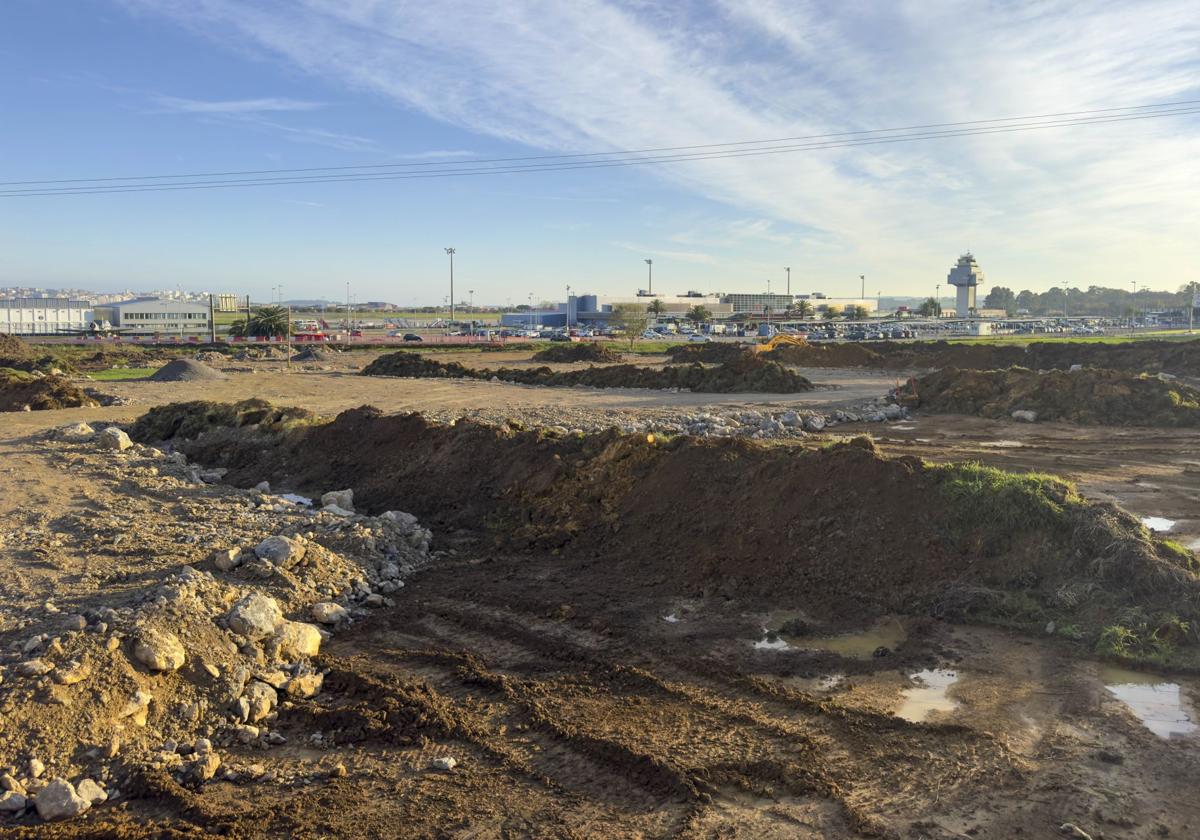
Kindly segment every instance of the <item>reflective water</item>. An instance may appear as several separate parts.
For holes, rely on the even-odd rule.
[[[1175,525],[1177,521],[1155,516],[1148,516],[1141,519],[1142,523],[1149,529],[1156,532],[1169,532]]]
[[[895,618],[888,618],[865,630],[831,637],[819,638],[806,637],[802,639],[788,639],[794,644],[812,649],[824,650],[848,657],[861,658],[870,658],[879,647],[893,649],[906,639],[906,632],[902,624]]]
[[[1100,675],[1107,690],[1118,699],[1152,732],[1162,738],[1192,735],[1197,729],[1194,711],[1183,695],[1179,684],[1171,682],[1160,676],[1112,666],[1102,666]]]
[[[291,493],[287,493],[280,496],[283,499],[294,504],[309,506],[312,504],[312,499],[310,498]]]
[[[1013,440],[996,440],[992,441],[986,441],[979,443],[979,446],[990,448],[1020,448],[1025,446],[1025,444],[1019,441]]]
[[[947,696],[948,689],[958,681],[959,675],[957,671],[938,669],[926,670],[910,675],[916,686],[903,691],[904,700],[895,714],[912,722],[922,722],[935,712],[949,712],[957,708],[957,703]]]

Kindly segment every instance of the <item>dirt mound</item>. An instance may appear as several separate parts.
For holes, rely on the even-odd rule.
[[[177,439],[191,439],[213,430],[252,427],[259,432],[275,434],[297,425],[315,422],[317,416],[302,408],[279,408],[262,399],[251,399],[232,404],[203,401],[176,403],[155,407],[137,419],[128,431],[133,440],[148,443]]]
[[[340,354],[325,348],[320,349],[313,347],[308,347],[291,357],[291,361],[296,362],[329,363],[337,360]]]
[[[0,412],[23,411],[27,405],[30,410],[50,410],[74,407],[93,407],[100,404],[77,385],[64,377],[55,375],[43,375],[7,368],[0,368]]]
[[[441,363],[404,351],[379,357],[362,371],[363,375],[403,376],[410,377],[496,379],[513,383],[555,387],[581,386],[607,388],[684,389],[699,393],[794,393],[813,389],[810,381],[774,362],[745,354],[731,362],[714,367],[706,367],[698,363],[652,368],[623,364],[568,371],[555,371],[548,367],[528,368],[472,369],[455,362]]]
[[[4,333],[0,333],[0,359],[27,359],[32,358],[34,354],[32,348],[26,343],[17,337]]]
[[[1033,411],[1039,420],[1058,420],[1090,425],[1139,426],[1200,426],[1200,391],[1179,382],[1154,376],[1088,368],[1074,371],[1053,370],[1041,372],[1015,367],[1004,370],[977,371],[948,368],[911,381],[900,390],[899,397],[904,404],[930,412],[968,414],[997,418],[1010,416],[1015,411]]]
[[[584,343],[556,343],[547,348],[536,353],[532,357],[533,361],[559,363],[584,362],[609,363],[622,361],[622,355],[596,342]]]
[[[681,364],[698,362],[720,364],[738,359],[749,350],[749,345],[743,343],[707,342],[700,344],[678,344],[667,348],[666,353],[671,359],[673,363]]]
[[[176,359],[159,368],[154,374],[146,378],[150,381],[165,382],[171,382],[205,380],[222,380],[228,378],[226,374],[216,370],[195,359]]]
[[[837,343],[833,344],[783,345],[763,354],[767,358],[788,365],[816,367],[880,367],[883,359],[878,353],[860,344],[850,343]]]
[[[384,416],[373,408],[345,412],[331,423],[297,429],[276,448],[203,438],[186,450],[197,459],[231,467],[229,479],[242,484],[280,475],[300,487],[352,486],[365,509],[384,510],[402,500],[439,529],[482,529],[502,547],[562,551],[595,574],[637,578],[651,591],[687,597],[728,596],[780,607],[801,598],[833,617],[890,612],[972,615],[1040,629],[1048,619],[1071,623],[1097,636],[1119,611],[1135,604],[1149,613],[1200,619],[1200,583],[1193,554],[1152,536],[1136,518],[1110,505],[1087,502],[1065,483],[1046,476],[1007,473],[973,464],[932,465],[911,457],[885,458],[864,438],[822,449],[765,446],[741,440],[678,438],[662,441],[615,433],[557,438],[544,433],[501,430],[464,421],[452,426],[432,426],[418,415]],[[314,459],[313,452],[338,452],[338,458]]]

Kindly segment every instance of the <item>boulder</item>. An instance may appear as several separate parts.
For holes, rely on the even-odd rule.
[[[54,666],[50,663],[40,658],[35,658],[18,663],[14,668],[15,673],[19,676],[28,677],[38,677],[48,673],[53,670]]]
[[[133,652],[135,659],[153,671],[176,671],[184,664],[186,657],[183,646],[175,635],[166,631],[148,628],[141,631],[134,645]]]
[[[9,790],[0,796],[0,812],[11,813],[21,813],[26,809],[28,802],[27,798],[22,794]]]
[[[241,549],[235,548],[231,549],[223,549],[214,551],[209,558],[215,567],[220,570],[226,572],[230,571],[240,565],[242,561],[242,554]]]
[[[146,726],[149,707],[154,695],[139,689],[125,704],[118,714],[119,719],[129,717],[136,726]]]
[[[84,778],[76,786],[76,791],[77,795],[89,803],[89,805],[95,805],[103,802],[107,800],[108,796],[107,792],[98,784],[90,778]]]
[[[323,624],[337,624],[349,618],[349,613],[344,607],[334,602],[325,601],[313,604],[311,608],[311,615],[314,621]]]
[[[274,565],[287,569],[291,568],[303,559],[306,550],[304,545],[296,539],[280,535],[276,535],[263,540],[254,550],[257,557]]]
[[[286,691],[291,698],[307,699],[316,696],[321,690],[323,683],[323,674],[306,674],[292,678],[287,684]]]
[[[252,593],[239,600],[231,609],[227,616],[228,625],[233,632],[251,639],[259,639],[272,635],[283,620],[282,611],[274,598],[260,593]]]
[[[456,767],[458,762],[452,757],[447,756],[435,758],[431,762],[431,766],[435,769],[446,771],[452,770]]]
[[[322,639],[320,631],[315,625],[302,622],[284,621],[276,636],[280,657],[290,660],[318,655]]]
[[[249,703],[248,715],[248,722],[256,722],[266,717],[276,707],[278,700],[278,696],[274,688],[263,682],[255,680],[247,687],[244,697]]]
[[[344,490],[332,491],[322,494],[321,499],[321,503],[323,507],[328,507],[335,506],[349,512],[354,513],[353,496],[353,489],[346,489]]]
[[[1013,420],[1020,422],[1033,423],[1037,421],[1038,416],[1036,412],[1029,410],[1017,410],[1012,412],[1011,416]]]
[[[193,784],[198,784],[211,779],[219,768],[221,763],[219,755],[211,749],[202,753],[197,751],[199,757],[185,764],[183,768],[183,774],[184,780]]]
[[[63,427],[59,430],[59,434],[62,438],[73,441],[84,441],[92,439],[95,435],[94,429],[86,423],[81,422]]]
[[[804,416],[802,423],[804,430],[812,432],[818,432],[824,429],[826,425],[826,420],[821,414]]]
[[[417,526],[418,522],[417,517],[412,514],[401,511],[385,511],[379,518],[394,523],[401,532],[408,532]]]
[[[90,808],[91,803],[78,795],[71,783],[64,779],[56,778],[38,792],[35,797],[35,804],[39,817],[46,821],[63,820],[78,816]]]
[[[96,437],[96,443],[98,447],[103,450],[123,451],[128,449],[133,445],[131,440],[127,434],[122,430],[116,427],[108,427],[100,432]]]

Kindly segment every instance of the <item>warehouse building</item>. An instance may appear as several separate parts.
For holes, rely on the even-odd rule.
[[[0,333],[19,335],[39,335],[75,332],[87,329],[94,319],[94,310],[89,302],[75,299],[54,297],[12,298],[0,299]]]
[[[113,328],[125,334],[140,335],[154,335],[159,334],[185,336],[206,335],[210,333],[209,304],[154,298],[140,298],[103,306],[96,307],[96,318],[109,322]]]

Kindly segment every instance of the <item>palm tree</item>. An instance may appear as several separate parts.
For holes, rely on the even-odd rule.
[[[830,305],[825,308],[824,317],[827,320],[833,320],[840,316],[842,311],[840,307],[834,305]]]
[[[230,336],[239,338],[265,336],[270,337],[282,337],[288,334],[290,321],[287,309],[279,306],[265,306],[253,309],[250,314],[248,326],[245,318],[232,324],[229,329]]]
[[[657,318],[666,312],[666,307],[662,300],[655,298],[647,307],[647,312],[653,315]]]
[[[686,314],[686,319],[698,325],[709,321],[712,317],[712,312],[702,305],[695,305]]]
[[[795,303],[789,315],[798,319],[805,319],[809,317],[813,314],[813,309],[810,303],[806,300],[801,299]]]

